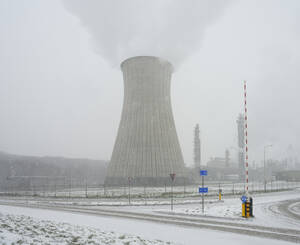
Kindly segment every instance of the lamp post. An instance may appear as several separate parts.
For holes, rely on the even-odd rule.
[[[267,185],[266,176],[266,169],[265,165],[266,159],[266,150],[268,147],[272,147],[272,145],[265,145],[264,148],[264,192],[266,192],[266,183]]]

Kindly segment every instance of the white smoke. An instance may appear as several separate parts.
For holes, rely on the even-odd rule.
[[[63,0],[65,7],[76,16],[78,16],[81,22],[90,32],[96,45],[96,49],[99,54],[114,66],[119,66],[120,62],[129,57],[143,55],[158,56],[167,59],[176,66],[195,51],[200,44],[206,28],[216,20],[223,12],[224,8],[228,5],[229,1],[219,0],[86,0]]]

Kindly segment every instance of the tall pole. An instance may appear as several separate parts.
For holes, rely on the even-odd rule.
[[[246,85],[246,81],[244,81],[244,107],[245,125],[245,174],[245,180],[246,196],[249,197],[248,182],[249,184],[248,171],[248,125],[247,108],[247,96]]]

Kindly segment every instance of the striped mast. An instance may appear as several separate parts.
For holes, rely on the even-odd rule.
[[[245,182],[246,194],[247,198],[249,195],[249,191],[248,189],[249,185],[248,170],[248,124],[247,107],[247,92],[246,87],[247,89],[246,82],[245,80],[244,82],[244,112],[245,126],[244,130],[245,136]]]

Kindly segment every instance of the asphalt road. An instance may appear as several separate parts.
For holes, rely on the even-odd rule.
[[[4,205],[19,206],[33,208],[45,209],[84,214],[115,217],[125,219],[131,219],[147,221],[157,223],[161,223],[190,227],[228,232],[252,236],[268,238],[293,242],[300,243],[300,230],[270,227],[257,225],[253,225],[241,222],[235,222],[229,219],[213,219],[198,217],[191,217],[174,214],[154,213],[140,213],[107,209],[103,209],[88,207],[60,206],[56,206],[49,204],[37,204],[15,203],[0,201],[0,205]],[[291,202],[285,205],[280,202],[280,207],[284,209],[284,212],[290,212],[288,206],[295,203]]]
[[[290,218],[294,219],[298,221],[300,221],[300,197],[299,199],[289,200],[281,202],[278,205],[278,210],[284,215]]]

